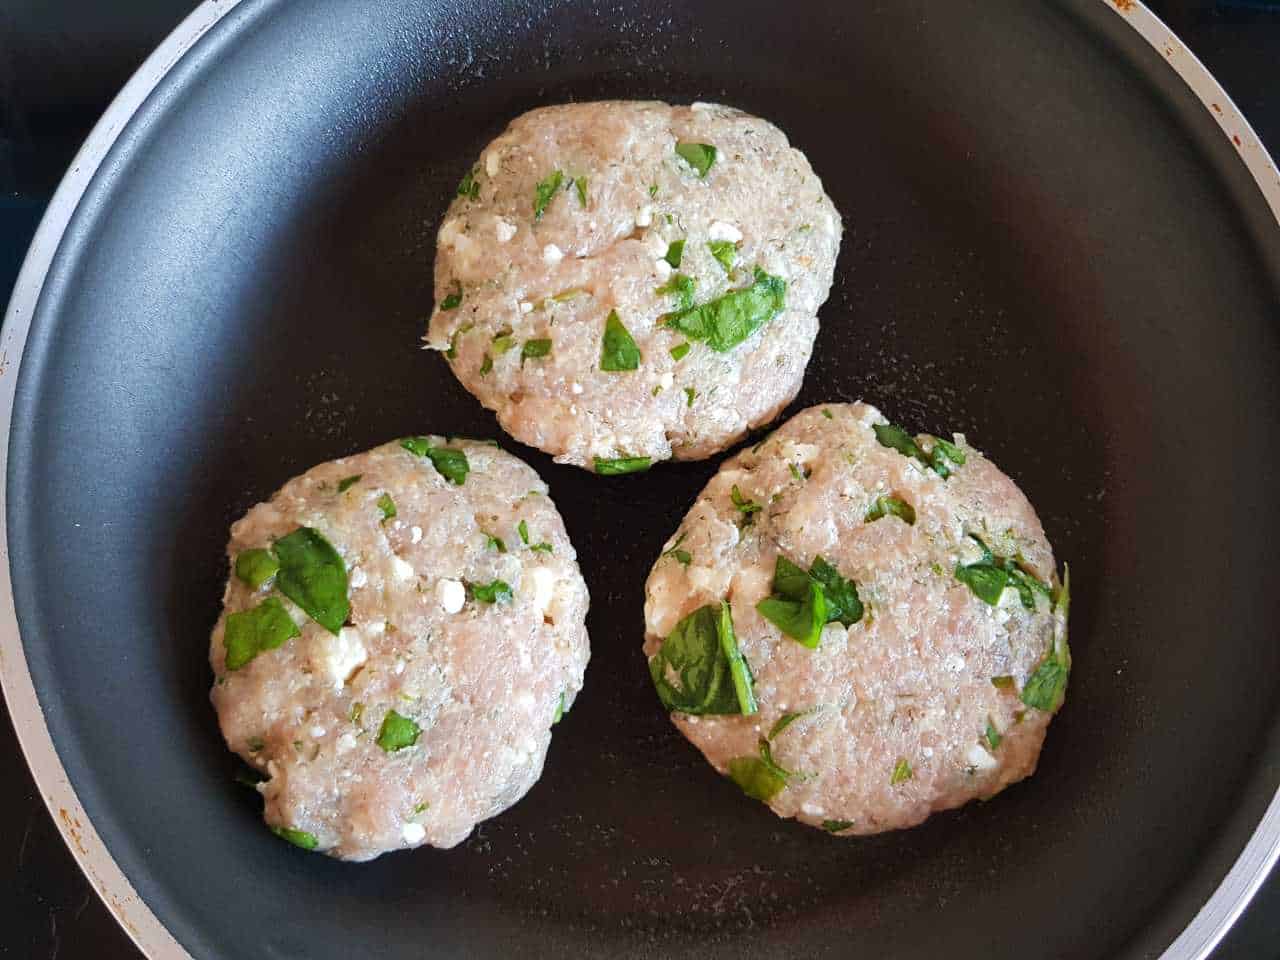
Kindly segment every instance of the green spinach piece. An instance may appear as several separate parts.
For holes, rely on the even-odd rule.
[[[641,352],[615,310],[611,310],[606,320],[602,343],[600,370],[608,372],[624,372],[637,370],[641,361]]]
[[[693,612],[679,622],[649,663],[650,674],[660,700],[668,711],[697,715],[751,714],[756,711],[751,673],[738,648],[727,603],[720,606],[706,605]]]
[[[337,635],[350,614],[347,573],[344,562],[334,547],[320,532],[309,527],[301,527],[275,542],[273,549],[280,564],[275,583],[276,588],[332,634]]]
[[[281,602],[276,597],[268,597],[258,605],[248,610],[228,615],[224,629],[225,664],[228,671],[239,670],[265,651],[278,648],[288,640],[300,636],[300,631]]]
[[[275,576],[279,569],[279,563],[275,556],[267,549],[256,548],[241,552],[236,558],[234,567],[236,576],[243,582],[255,590]]]
[[[780,314],[784,308],[787,285],[781,278],[767,274],[757,266],[751,286],[730,291],[720,297],[700,305],[690,306],[664,316],[663,321],[666,325],[679,330],[692,340],[705,342],[716,352],[727,352],[744,341],[762,326]]]

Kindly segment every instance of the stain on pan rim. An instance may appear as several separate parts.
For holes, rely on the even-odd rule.
[[[145,956],[159,960],[190,957],[137,894],[88,818],[54,747],[30,673],[19,634],[10,569],[7,527],[8,489],[0,490],[0,684],[22,748],[45,802],[66,844],[101,898]],[[8,476],[9,448],[17,376],[32,317],[65,232],[98,168],[139,108],[182,59],[199,57],[198,42],[224,19],[248,16],[237,9],[241,0],[204,0],[145,61],[100,119],[78,153],[43,218],[21,270],[0,333],[0,423],[7,441],[0,449],[0,471]],[[1280,172],[1250,125],[1207,69],[1140,0],[1098,0],[1125,20],[1179,75],[1234,145],[1276,220],[1280,223]],[[1218,888],[1161,956],[1166,960],[1204,960],[1248,904],[1280,855],[1280,790]]]

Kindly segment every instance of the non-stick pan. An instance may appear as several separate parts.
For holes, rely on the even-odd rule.
[[[1266,872],[1280,840],[1277,698],[1280,693],[1280,497],[1280,178],[1236,109],[1185,49],[1134,0],[842,3],[346,0],[210,0],[148,62],[96,130],[54,201],[17,288],[0,345],[0,406],[9,425],[0,650],[6,697],[36,775],[70,844],[122,922],[152,957],[601,957],[1202,958]],[[430,306],[434,233],[461,172],[509,118],[538,104],[605,97],[723,100],[775,120],[811,159],[847,223],[835,284],[798,405],[864,397],[913,430],[960,430],[1021,483],[1073,574],[1075,674],[1035,776],[990,802],[939,815],[914,831],[846,841],[778,819],[714,773],[674,731],[655,700],[641,653],[643,575],[716,462],[662,466],[648,474],[608,480],[563,466],[508,439],[419,341]],[[391,855],[366,865],[341,864],[282,844],[260,825],[256,795],[236,785],[208,703],[207,633],[218,612],[228,523],[307,466],[405,434],[435,431],[494,437],[549,479],[591,586],[592,660],[578,706],[558,728],[544,776],[527,798],[455,849]]]

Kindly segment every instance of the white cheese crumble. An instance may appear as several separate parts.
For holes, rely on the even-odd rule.
[[[556,577],[552,570],[545,567],[536,567],[529,572],[533,587],[533,603],[540,611],[545,612],[550,605],[554,592]]]
[[[324,737],[327,731],[323,726],[313,726],[309,732],[312,739],[318,739]]]
[[[534,308],[532,303],[527,301],[522,301],[518,304],[518,308],[521,314],[527,314],[532,312]]]
[[[425,839],[426,833],[425,829],[421,824],[413,822],[403,824],[402,835],[405,842],[411,844],[416,844],[420,843]]]
[[[648,227],[652,222],[652,205],[646,204],[638,209],[635,216],[635,223],[637,227]]]
[[[571,385],[571,392],[575,395],[581,395],[584,389],[581,384],[575,381]]]
[[[974,743],[965,754],[965,761],[971,766],[979,770],[987,770],[995,768],[998,764],[996,759],[980,745]]]
[[[368,655],[358,631],[353,628],[343,628],[336,637],[327,633],[317,633],[314,641],[318,647],[318,659],[336,689],[340,689],[354,670],[365,662]]]
[[[394,573],[398,580],[407,581],[412,579],[416,576],[416,572],[412,566],[398,556],[393,555],[391,559],[391,564]]]
[[[442,579],[437,582],[436,589],[437,599],[441,607],[446,613],[453,614],[458,613],[462,608],[465,602],[465,588],[460,581],[451,579]]]
[[[416,544],[421,541],[423,534],[422,530],[419,526],[413,525],[410,530],[411,538],[411,543]]]
[[[726,241],[734,243],[741,241],[742,237],[742,233],[732,224],[722,221],[714,221],[710,226],[708,233],[708,239],[712,241]]]
[[[364,586],[367,582],[367,575],[361,566],[357,566],[350,571],[349,583],[352,588],[358,588]]]
[[[672,387],[674,379],[672,371],[667,371],[659,378],[659,384],[664,390],[669,389]]]
[[[548,264],[555,264],[563,260],[564,254],[556,244],[550,243],[543,247],[542,255],[544,262]]]
[[[669,263],[665,259],[659,258],[655,260],[654,266],[659,278],[666,279],[671,274],[672,269]]]
[[[499,243],[507,243],[514,237],[518,230],[517,225],[503,218],[500,217],[495,220],[494,228],[496,237]]]
[[[491,150],[486,153],[484,161],[485,166],[485,170],[489,177],[496,177],[500,171],[500,167],[501,159],[497,150]]]
[[[803,814],[810,816],[822,816],[825,812],[824,808],[810,803],[805,803],[800,807]]]

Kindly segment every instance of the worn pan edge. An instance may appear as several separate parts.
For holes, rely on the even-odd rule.
[[[87,816],[56,752],[31,678],[19,632],[11,579],[7,530],[8,484],[0,484],[0,685],[25,757],[62,838],[95,890],[139,949],[152,960],[191,960],[191,955],[179,944],[134,890]],[[17,377],[32,317],[57,249],[84,193],[112,146],[148,96],[200,39],[240,4],[241,0],[204,0],[148,57],[103,114],[76,155],[40,223],[15,284],[0,333],[0,476],[7,477],[10,435]],[[1193,92],[1235,147],[1280,224],[1280,170],[1244,116],[1203,64],[1141,0],[1097,0],[1113,10],[1159,52]],[[1162,960],[1205,960],[1249,903],[1280,856],[1280,794],[1279,790],[1237,859],[1216,890],[1162,955]]]

